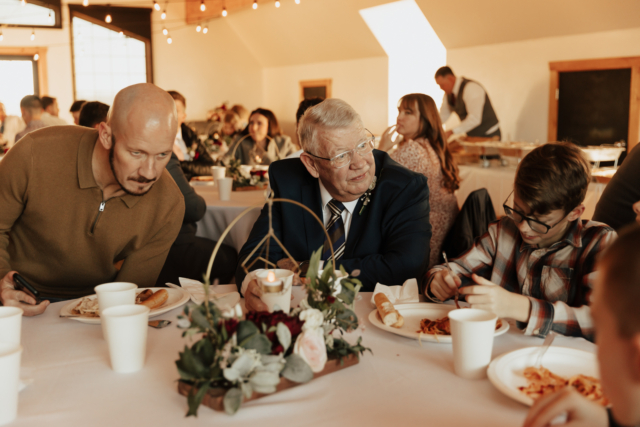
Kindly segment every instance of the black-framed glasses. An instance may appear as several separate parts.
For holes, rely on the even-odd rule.
[[[548,225],[540,221],[533,218],[527,216],[511,207],[506,204],[509,199],[513,193],[513,190],[505,201],[503,205],[504,210],[506,215],[518,224],[525,220],[526,220],[529,227],[535,232],[541,234],[547,234],[549,230],[561,223],[565,219],[567,215],[566,215],[559,221],[553,225]]]
[[[362,157],[370,153],[374,148],[374,143],[375,137],[369,130],[365,129],[368,134],[368,138],[364,141],[359,143],[354,149],[340,153],[331,158],[326,158],[318,156],[308,152],[306,154],[318,159],[330,161],[332,167],[339,169],[350,164],[353,158],[354,153],[358,153]]]

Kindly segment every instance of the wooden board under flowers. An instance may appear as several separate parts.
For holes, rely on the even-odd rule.
[[[356,354],[352,354],[340,360],[337,358],[329,359],[325,365],[325,367],[321,372],[313,374],[313,380],[326,375],[355,365],[359,363],[359,356]],[[224,397],[228,389],[219,387],[208,390],[202,400],[201,404],[217,411],[225,411],[224,404]],[[178,383],[178,392],[182,395],[188,397],[191,393],[196,394],[198,390],[193,388],[193,385],[181,379]],[[280,382],[276,387],[275,393],[301,385],[301,383],[297,383],[289,380],[281,376]],[[243,397],[242,404],[270,395],[268,394],[258,393],[254,391],[250,398]]]

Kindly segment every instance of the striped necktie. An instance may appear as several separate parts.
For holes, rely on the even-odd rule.
[[[326,226],[327,232],[331,241],[325,240],[322,259],[327,260],[331,258],[331,246],[335,254],[335,259],[338,260],[344,254],[345,244],[345,235],[344,224],[341,213],[345,208],[341,202],[332,199],[327,205],[332,216]]]

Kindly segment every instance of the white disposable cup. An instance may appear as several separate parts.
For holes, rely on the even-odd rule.
[[[20,344],[21,340],[21,323],[23,312],[22,308],[5,306],[0,306],[0,343]]]
[[[269,269],[271,270],[266,270],[256,273],[259,284],[261,280],[266,280],[268,272],[271,271],[275,272],[276,280],[283,280],[283,289],[281,292],[273,293],[267,293],[263,292],[261,299],[267,306],[269,313],[273,312],[277,310],[281,310],[285,313],[289,314],[291,303],[291,297],[293,278],[294,274],[292,271],[284,269]]]
[[[102,322],[108,346],[112,369],[116,372],[123,373],[129,373],[139,371],[145,364],[148,321],[150,309],[142,305],[121,305],[105,309],[102,314]]]
[[[224,177],[226,178],[221,178],[216,180],[218,188],[219,194],[219,199],[222,201],[226,201],[230,200],[230,197],[232,190],[233,179],[229,177]]]
[[[110,307],[122,305],[131,305],[135,304],[137,285],[133,283],[123,282],[114,282],[99,285],[94,288],[97,295],[100,315],[102,314],[102,311]]]
[[[214,180],[214,181],[218,179],[225,178],[226,172],[226,168],[223,166],[212,166],[211,168],[212,172],[212,176]]]
[[[18,394],[20,371],[20,363],[22,348],[20,344],[16,343],[8,343],[0,342],[0,425],[4,425],[10,423],[16,419],[18,406]]]
[[[454,367],[454,372],[459,376],[466,379],[481,379],[487,376],[486,371],[491,360],[492,348],[495,330],[497,315],[488,311],[476,309],[457,309],[449,312],[453,351]]]

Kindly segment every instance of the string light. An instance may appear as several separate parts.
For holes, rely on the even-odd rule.
[[[167,43],[170,44],[172,44],[172,38],[169,36],[167,39]]]
[[[254,6],[252,6],[255,11],[258,7],[258,5],[257,0],[254,0],[253,5]]]
[[[166,19],[166,9],[162,12],[161,17],[162,20]]]
[[[223,7],[222,14],[223,17],[226,17],[227,16],[227,12],[226,7]]]
[[[202,28],[199,24],[196,28],[196,31],[199,32],[200,32]]]
[[[275,7],[278,8],[280,7],[280,2],[281,1],[277,0],[275,2]]]
[[[83,6],[87,7],[89,5],[89,1],[87,0],[83,0]]]
[[[120,36],[124,36],[124,35],[123,31],[120,31],[119,34]]]
[[[153,3],[153,7],[156,11],[160,11],[160,5],[154,0]]]
[[[53,19],[51,11],[50,10],[48,17],[48,22],[51,23],[53,22]]]
[[[33,41],[35,40],[35,30],[32,30],[32,33],[30,37],[30,40]]]
[[[26,0],[21,0],[21,6],[25,6],[26,4]]]
[[[112,18],[110,14],[107,14],[105,18],[105,22],[107,23],[111,23],[112,22]]]
[[[36,53],[33,58],[34,61],[38,61],[39,59],[39,55],[40,54]]]
[[[207,34],[208,32],[208,28],[209,27],[205,26],[202,31],[204,33],[202,34]]]
[[[296,5],[297,4],[300,4],[300,0],[295,0]]]
[[[201,1],[200,9],[203,13],[206,9],[206,7],[204,1],[204,0]]]
[[[164,27],[162,31],[163,35],[167,36],[168,34],[168,30],[165,28]]]

